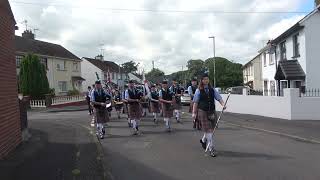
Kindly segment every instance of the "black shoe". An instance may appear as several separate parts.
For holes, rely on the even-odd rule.
[[[214,149],[210,151],[210,156],[212,157],[216,157],[217,155],[215,150]]]
[[[204,150],[206,149],[206,142],[202,142],[202,139],[200,139],[200,141],[201,145]]]

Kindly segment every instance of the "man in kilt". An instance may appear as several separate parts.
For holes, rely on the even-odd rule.
[[[162,104],[162,108],[164,120],[166,124],[166,130],[169,132],[171,132],[171,125],[170,118],[172,118],[173,114],[173,109],[174,109],[173,105],[175,101],[175,96],[173,92],[172,93],[168,87],[168,83],[167,81],[163,81],[162,84],[162,88],[159,93],[159,100]]]
[[[109,117],[108,113],[110,113],[107,111],[106,104],[110,102],[111,98],[111,96],[105,92],[102,88],[101,82],[100,81],[96,81],[95,85],[95,89],[92,93],[91,101],[95,109],[97,133],[97,137],[98,135],[102,140],[104,137],[105,133],[105,129],[103,124],[108,122],[109,121]]]
[[[192,79],[191,86],[188,87],[188,94],[190,95],[191,99],[189,110],[190,113],[192,113],[193,107],[193,101],[194,95],[196,91],[197,87],[197,79]],[[194,129],[198,128],[196,129],[201,130],[201,122],[197,119],[199,118],[195,118],[193,122],[193,127]]]
[[[159,95],[157,91],[156,92],[156,87],[157,86],[153,85],[151,87],[151,94],[150,103],[151,109],[151,113],[153,113],[154,119],[154,123],[157,123],[157,116],[159,112],[160,114],[160,109],[159,105],[160,107],[159,100]]]
[[[181,120],[181,111],[180,113],[182,106],[181,101],[181,97],[183,94],[183,90],[178,84],[176,80],[175,79],[171,82],[174,84],[170,87],[170,91],[174,93],[175,98],[174,109],[176,116],[176,120],[179,124]]]
[[[140,100],[142,96],[141,92],[136,88],[134,83],[131,79],[129,82],[129,87],[126,91],[125,96],[125,98],[128,102],[128,107],[129,115],[134,133],[132,134],[137,135],[139,134],[139,124],[138,124],[141,118],[142,113],[141,112]]]
[[[208,74],[204,74],[201,79],[200,84],[198,88],[195,93],[193,100],[194,103],[193,108],[193,112],[192,116],[195,120],[196,116],[201,122],[202,126],[202,130],[204,131],[204,135],[202,139],[200,139],[200,142],[203,148],[209,150],[210,156],[215,157],[216,155],[213,142],[213,131],[215,127],[217,119],[215,108],[215,100],[219,101],[220,105],[224,107],[224,102],[221,96],[209,83],[209,81]]]
[[[114,93],[114,99],[113,97],[115,109],[116,110],[118,119],[120,119],[120,115],[123,105],[122,98],[119,90],[116,89]]]
[[[125,98],[125,94],[128,88],[128,85],[124,85],[124,91],[122,93],[122,102],[124,103],[123,112],[125,114],[127,114],[128,125],[130,129],[132,126],[131,121],[129,117],[128,104],[128,102]]]

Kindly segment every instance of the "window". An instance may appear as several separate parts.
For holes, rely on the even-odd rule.
[[[275,81],[270,81],[270,94],[271,96],[275,96]]]
[[[67,90],[67,82],[65,81],[59,81],[58,84],[60,92],[66,92]]]
[[[79,70],[79,63],[78,62],[74,62],[73,65],[73,70],[74,72],[78,72]]]
[[[263,53],[263,60],[265,68],[267,65],[267,60],[266,62],[267,57],[266,59],[266,53]]]
[[[300,35],[297,34],[293,36],[293,57],[295,58],[296,57],[300,57],[300,53],[299,49],[300,45],[298,40],[298,36]]]
[[[274,58],[275,58],[274,54],[269,54],[269,64],[272,65],[274,64]]]
[[[23,56],[18,56],[20,55],[16,56],[16,67],[19,68],[20,68],[21,62],[23,58]]]
[[[115,75],[113,71],[112,74],[112,79],[115,79]]]
[[[59,62],[57,64],[57,70],[63,71],[66,70],[66,61],[63,61],[63,63]]]
[[[267,96],[268,96],[268,82],[266,79],[264,82],[264,88],[263,86],[264,90],[264,95]]]
[[[285,43],[287,42],[283,41],[285,42],[280,43],[280,60],[287,60],[286,53],[286,44]]]
[[[41,57],[40,58],[40,62],[44,65],[46,69],[48,69],[47,62],[47,58]]]

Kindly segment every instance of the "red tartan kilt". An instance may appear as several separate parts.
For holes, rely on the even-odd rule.
[[[151,108],[151,113],[160,113],[159,103],[153,102],[152,101],[150,106]]]
[[[200,109],[198,109],[198,113],[197,118],[201,123],[203,132],[204,131],[213,130],[214,126],[214,124],[210,121],[208,119],[208,114],[207,112]]]
[[[136,103],[132,104],[129,104],[128,107],[129,115],[130,119],[141,119],[142,113],[141,113],[142,111],[140,107],[140,104]]]

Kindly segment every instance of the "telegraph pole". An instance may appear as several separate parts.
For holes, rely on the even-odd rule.
[[[214,75],[214,89],[216,86],[216,75],[215,60],[216,60],[215,57],[215,36],[210,36],[212,37],[208,37],[213,40],[213,57],[214,69],[214,73],[213,71]]]

